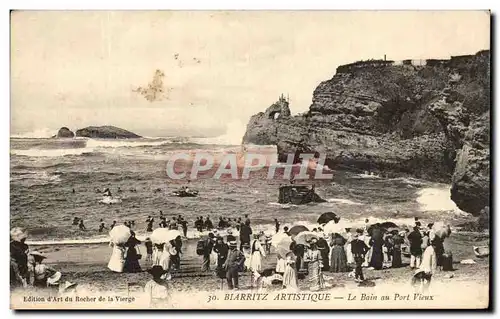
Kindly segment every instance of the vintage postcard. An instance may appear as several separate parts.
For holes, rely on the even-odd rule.
[[[490,306],[490,219],[490,11],[11,11],[10,251],[11,309],[485,309]]]

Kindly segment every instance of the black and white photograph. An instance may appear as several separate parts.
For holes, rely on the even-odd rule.
[[[246,309],[349,310],[380,309],[487,309],[491,306],[490,267],[490,182],[491,88],[491,11],[318,11],[89,10],[11,10],[10,23],[10,309],[164,309],[205,310]]]

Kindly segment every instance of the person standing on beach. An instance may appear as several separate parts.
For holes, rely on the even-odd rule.
[[[250,226],[250,221],[248,220],[245,222],[246,223],[241,225],[240,234],[240,250],[243,251],[243,246],[248,245],[249,247],[250,243],[250,237],[252,234],[252,230]]]
[[[205,228],[209,231],[211,231],[213,228],[213,224],[211,220],[210,220],[208,216],[207,216],[205,221],[204,224]]]
[[[116,225],[116,221],[114,220],[110,226],[110,230],[114,228]]]
[[[437,262],[437,258],[435,248],[436,243],[439,245],[436,241],[432,240],[429,246],[425,250],[422,257],[422,261],[420,266],[413,276],[412,281],[412,285],[415,286],[418,284],[421,284],[424,292],[427,290],[430,284],[432,276],[436,271],[438,266]]]
[[[163,279],[168,272],[161,267],[162,266],[156,265],[147,271],[153,276],[152,280],[148,281],[145,286],[144,290],[148,297],[149,304],[149,308],[165,308],[168,304],[171,298],[169,287],[166,279]]]
[[[212,251],[214,243],[214,237],[215,237],[213,233],[209,233],[207,239],[206,237],[204,246],[203,255],[203,261],[201,269],[204,272],[210,271],[210,255]]]
[[[262,271],[262,258],[266,256],[265,251],[260,241],[260,234],[254,234],[254,239],[251,246],[250,260],[249,264],[249,268],[251,272],[251,285],[253,288],[255,284],[258,277],[257,275]]]
[[[220,237],[217,237],[216,243],[214,246],[213,251],[217,253],[217,268],[220,269],[226,261],[229,250],[229,246],[225,243],[224,244],[223,238],[219,236]]]
[[[28,245],[24,243],[27,238],[27,232],[17,226],[10,231],[10,288],[13,289],[20,287],[26,288],[29,283],[28,256]]]
[[[249,214],[245,214],[245,224],[246,224],[250,225],[250,219],[248,215]]]
[[[239,230],[240,232],[242,221],[241,223],[241,218],[238,218],[235,226],[238,232]]]
[[[183,232],[183,236],[187,238],[188,222],[186,220],[182,219],[181,223],[181,227]]]
[[[152,262],[153,246],[152,242],[149,236],[145,240],[144,244],[145,244],[147,254],[146,258],[146,262]]]
[[[137,247],[141,242],[135,237],[135,233],[131,230],[131,235],[127,242],[124,246],[127,248],[124,267],[125,271],[130,273],[141,272],[142,270],[139,262],[140,256],[141,258],[140,252]]]
[[[356,233],[353,235],[353,239],[351,243],[351,251],[354,259],[355,265],[355,281],[360,282],[364,281],[364,277],[362,271],[362,266],[365,260],[365,255],[369,249],[363,240],[360,240],[359,237],[365,231],[362,229],[358,229]]]
[[[275,232],[277,233],[279,232],[280,224],[276,218],[274,219],[275,225]]]
[[[167,227],[167,223],[165,219],[166,218],[162,216],[161,218],[160,216],[161,222],[160,220],[159,227],[161,228],[165,228]]]
[[[245,261],[245,257],[241,251],[237,249],[237,244],[235,240],[229,243],[230,250],[228,254],[227,259],[223,266],[226,271],[226,277],[228,285],[228,289],[232,290],[233,289],[239,289],[239,273],[242,269]]]

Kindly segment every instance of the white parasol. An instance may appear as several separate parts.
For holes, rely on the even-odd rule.
[[[167,242],[171,240],[173,240],[177,238],[179,236],[183,237],[182,236],[181,232],[179,230],[171,229],[173,230],[169,230],[167,236]]]
[[[168,242],[172,239],[169,239],[171,235],[169,230],[165,228],[158,228],[154,230],[150,237],[153,244],[163,244]]]
[[[342,220],[337,223],[336,224],[334,220],[332,220],[326,224],[323,228],[323,232],[326,234],[334,234],[332,233],[346,234],[346,228],[348,227]]]
[[[131,231],[130,228],[124,225],[119,225],[114,227],[113,228],[109,233],[112,242],[117,245],[124,244],[127,242],[131,235]]]
[[[290,242],[291,240],[290,236],[283,232],[279,232],[281,233],[278,233],[273,236],[272,235],[271,244],[272,246],[277,247],[277,246],[282,240],[286,238],[290,238]]]

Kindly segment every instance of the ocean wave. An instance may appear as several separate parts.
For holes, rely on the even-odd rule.
[[[339,198],[328,198],[327,201],[327,203],[337,203],[349,205],[364,205],[361,203],[352,201],[347,199]]]
[[[28,186],[39,185],[57,184],[62,181],[59,174],[50,174],[45,171],[27,171],[25,172],[11,172],[11,181],[30,181]]]
[[[64,148],[60,149],[35,149],[21,150],[11,149],[10,151],[11,155],[23,156],[32,157],[54,157],[71,156],[82,155],[93,152],[93,149],[85,148]]]
[[[425,211],[460,211],[456,204],[451,199],[450,191],[450,187],[446,185],[441,185],[443,186],[424,188],[417,191],[418,198],[416,200],[420,205],[420,210]]]
[[[43,129],[39,129],[29,132],[28,132],[17,134],[11,134],[11,138],[21,138],[25,139],[30,138],[49,138],[57,134],[58,129],[42,128]]]
[[[120,148],[133,147],[154,146],[159,146],[174,143],[172,140],[167,140],[162,138],[160,139],[141,139],[116,140],[92,139],[87,139],[87,148]]]

